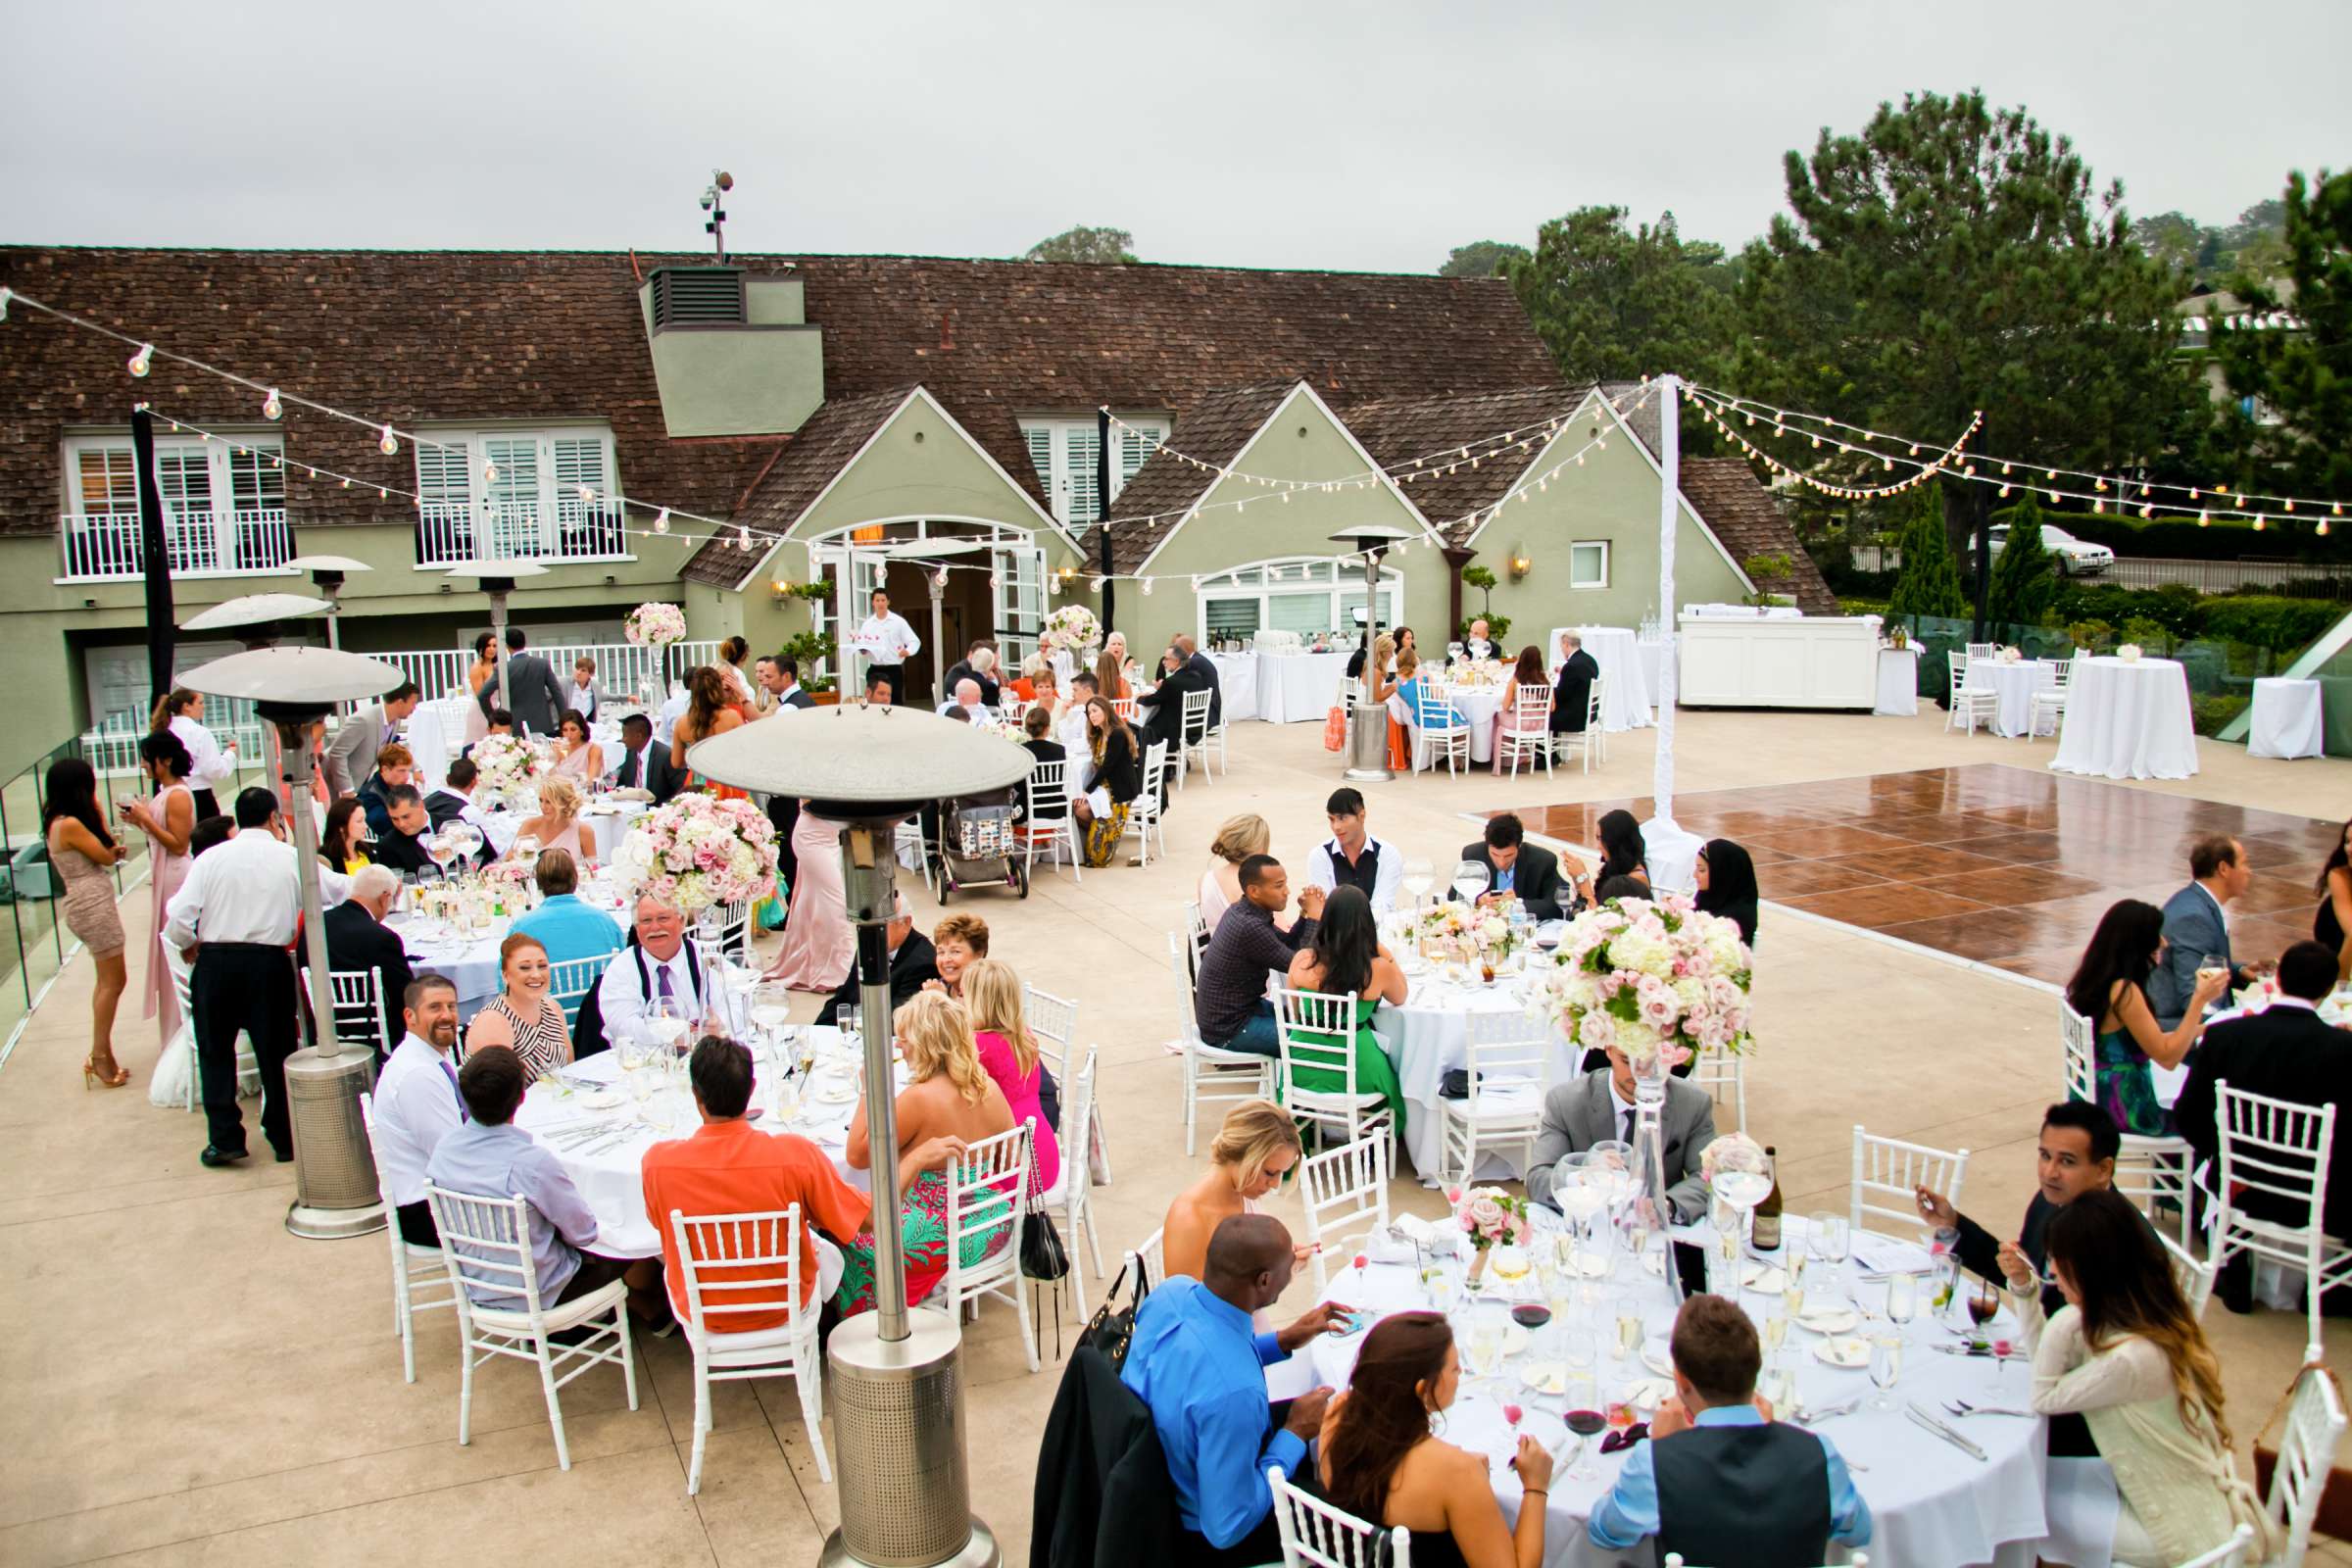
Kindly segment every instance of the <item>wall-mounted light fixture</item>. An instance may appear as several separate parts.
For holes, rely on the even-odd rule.
[[[1532,569],[1532,560],[1523,545],[1514,545],[1507,563],[1507,568],[1510,579],[1515,582],[1524,579]]]

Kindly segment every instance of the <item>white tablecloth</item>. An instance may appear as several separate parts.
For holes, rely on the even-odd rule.
[[[2185,778],[2197,774],[2198,766],[2187,681],[2183,666],[2175,660],[2145,658],[2131,663],[2110,655],[2077,660],[2056,759],[2048,765],[2054,770],[2114,778]]]
[[[445,926],[419,931],[419,916],[395,911],[384,923],[401,938],[413,971],[447,976],[457,988],[462,1021],[469,1021],[502,988],[499,947],[511,930],[512,918],[491,920],[481,935],[469,939],[448,935]],[[625,894],[613,883],[600,876],[581,885],[581,900],[611,914],[625,929],[631,920]],[[510,812],[503,815],[510,824],[516,820]]]
[[[1669,645],[1663,637],[1638,638],[1637,654],[1653,715],[1663,689],[1662,671]]]
[[[464,713],[471,699],[457,699],[417,704],[406,723],[405,740],[415,760],[417,777],[428,788],[439,786],[446,777],[448,765],[464,746]]]
[[[1545,668],[1555,676],[1559,665],[1559,639],[1565,632],[1578,635],[1597,665],[1604,683],[1603,728],[1611,733],[1652,725],[1654,684],[1650,673],[1662,660],[1664,644],[1654,644],[1655,653],[1645,656],[1634,630],[1605,626],[1554,627],[1545,650]]]
[[[1455,986],[1431,973],[1412,976],[1406,1004],[1400,1007],[1381,1006],[1372,1024],[1385,1052],[1395,1063],[1407,1103],[1404,1144],[1425,1186],[1436,1186],[1442,1165],[1442,1110],[1439,1090],[1446,1071],[1464,1065],[1467,1015],[1474,1012],[1517,1013],[1525,1010],[1524,993],[1517,977],[1499,977],[1495,986]],[[1583,1051],[1558,1038],[1555,1030],[1549,1066],[1553,1083],[1573,1077]],[[1524,1176],[1513,1157],[1496,1151],[1484,1157],[1479,1175],[1490,1180]]]
[[[1915,644],[1900,648],[1883,647],[1879,654],[1877,698],[1874,713],[1908,716],[1917,714],[1917,682],[1919,650]]]
[[[2267,677],[2254,680],[2248,742],[2248,756],[2286,759],[2321,757],[2324,753],[2323,688],[2318,680]]]
[[[2029,734],[2032,722],[2032,697],[2038,690],[2054,688],[2056,676],[2055,665],[2043,661],[2022,661],[2012,663],[1993,659],[1970,659],[1966,678],[1970,685],[1994,691],[1997,703],[1991,728],[1995,735],[2011,738]]]
[[[617,1103],[592,1104],[598,1088],[566,1092],[551,1078],[533,1083],[515,1116],[515,1126],[552,1148],[597,1217],[599,1253],[643,1258],[661,1253],[661,1237],[645,1213],[641,1169],[644,1154],[656,1142],[689,1136],[700,1122],[689,1091],[655,1069],[625,1072],[617,1053],[608,1050],[566,1068],[564,1078],[610,1088]],[[771,1087],[782,1076],[763,1056],[756,1058],[754,1102],[762,1112],[754,1125],[770,1132],[791,1131],[816,1142],[851,1184],[866,1189],[867,1172],[850,1169],[846,1162],[847,1131],[858,1102],[856,1060],[841,1051],[837,1030],[803,1026],[819,1044],[814,1093],[799,1094],[795,1120],[783,1117]],[[602,1141],[567,1135],[595,1124],[610,1125],[613,1135]],[[637,1089],[658,1084],[641,1105],[635,1099]],[[645,1077],[645,1087],[625,1081]]]
[[[651,808],[649,802],[610,802],[584,811],[579,819],[584,835],[593,837],[593,858],[601,865],[612,865],[618,849],[636,820]]]
[[[1258,718],[1257,674],[1257,657],[1253,654],[1212,654],[1206,656],[1218,671],[1221,715],[1227,723]]]
[[[1256,654],[1255,675],[1258,717],[1273,723],[1322,721],[1338,700],[1348,655],[1343,653],[1288,655]]]
[[[1446,687],[1438,689],[1446,701],[1470,722],[1469,748],[1471,759],[1475,763],[1491,763],[1494,758],[1497,725],[1509,688],[1502,686],[1476,686],[1472,687]]]
[[[1890,1411],[1870,1406],[1876,1392],[1866,1369],[1835,1369],[1812,1354],[1824,1337],[1791,1323],[1783,1352],[1791,1358],[1799,1405],[1814,1408],[1861,1397],[1854,1412],[1823,1420],[1817,1428],[1856,1469],[1851,1479],[1874,1516],[1871,1561],[1936,1568],[1993,1562],[2031,1564],[2045,1533],[2042,1469],[2046,1443],[2043,1420],[1997,1416],[1955,1422],[1942,1406],[1947,1398],[2017,1407],[2030,1398],[2031,1362],[1948,1354],[1930,1348],[1959,1341],[1927,1313],[1906,1326],[1904,1357]],[[1523,1430],[1559,1453],[1572,1443],[1559,1416],[1565,1399],[1524,1390],[1519,1370],[1530,1362],[1558,1360],[1558,1318],[1507,1352],[1499,1379],[1475,1379],[1467,1348],[1460,1393],[1444,1416],[1446,1441],[1490,1457],[1496,1498],[1512,1523],[1523,1496],[1508,1460],[1517,1443],[1499,1408],[1506,1397],[1524,1405]],[[1665,1283],[1612,1245],[1610,1274],[1591,1311],[1572,1305],[1566,1331],[1592,1331],[1599,1345],[1595,1365],[1604,1400],[1660,1374],[1614,1352],[1614,1298],[1624,1292],[1641,1297],[1650,1352],[1662,1357],[1675,1307]],[[1600,1454],[1596,1436],[1589,1452],[1594,1476],[1578,1480],[1564,1461],[1554,1470],[1544,1533],[1546,1568],[1651,1560],[1646,1544],[1622,1554],[1592,1546],[1585,1523],[1624,1464],[1624,1453]],[[1328,1297],[1377,1314],[1428,1306],[1412,1265],[1383,1262],[1334,1272]],[[1884,1304],[1885,1287],[1859,1281],[1860,1261],[1848,1260],[1831,1281],[1817,1258],[1805,1277],[1808,1300],[1841,1300],[1876,1309]],[[1305,1350],[1318,1382],[1344,1388],[1363,1337],[1320,1337]],[[1959,1430],[1988,1455],[1975,1460],[1909,1419],[1902,1406],[1913,1400]],[[1784,1222],[1788,1248],[1800,1247],[1805,1223],[1793,1214]],[[1761,1322],[1768,1298],[1742,1291],[1740,1303]],[[1527,1299],[1542,1298],[1536,1273],[1522,1287]],[[1557,1227],[1557,1215],[1539,1207],[1539,1226]],[[1687,1239],[1711,1241],[1712,1228],[1702,1223]],[[2005,1307],[1992,1332],[2013,1326]],[[1864,1238],[1868,1250],[1891,1239]]]

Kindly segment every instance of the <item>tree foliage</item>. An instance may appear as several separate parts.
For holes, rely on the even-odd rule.
[[[2243,276],[2231,286],[2258,316],[2290,311],[2298,329],[2215,320],[2212,344],[2230,391],[2239,398],[2257,398],[2278,423],[2244,422],[2240,429],[2245,482],[2262,489],[2352,500],[2352,172],[2332,174],[2324,170],[2314,189],[2299,171],[2290,176],[2283,205],[2285,249],[2293,295]]]
[[[1993,566],[1987,596],[1986,621],[1995,627],[2011,625],[2030,626],[2036,624],[2055,597],[2058,586],[2052,558],[2042,542],[2042,514],[2029,490],[2026,500],[2011,512],[2007,540]]]
[[[1494,277],[1502,274],[1506,263],[1526,259],[1531,254],[1526,246],[1491,240],[1480,240],[1451,250],[1446,263],[1438,269],[1438,275],[1449,277]]]
[[[2283,240],[2284,203],[2274,198],[2244,208],[2236,221],[2227,226],[2207,226],[2177,210],[2131,221],[2132,240],[2162,264],[2189,273],[2198,282],[2213,283],[2244,270],[2269,279],[2280,275],[2287,254]]]
[[[1134,242],[1131,231],[1116,227],[1077,225],[1038,243],[1025,253],[1022,260],[1034,262],[1064,262],[1109,264],[1133,264],[1139,260],[1132,250]]]
[[[2131,242],[2120,184],[2094,191],[2091,172],[2067,138],[2044,129],[2022,109],[1995,109],[1972,91],[1950,98],[1921,93],[1882,107],[1857,135],[1822,134],[1810,158],[1792,151],[1784,160],[1789,213],[1747,250],[1736,384],[1746,394],[1936,443],[1953,439],[1983,410],[1976,449],[2061,466],[2113,467],[2152,457],[2180,409],[2205,395],[2174,354],[2179,277]],[[1957,536],[1985,513],[1992,490],[1955,480],[1946,485],[1946,529]]]
[[[1506,274],[1567,381],[1620,380],[1670,370],[1691,377],[1711,377],[1722,364],[1735,321],[1728,291],[1709,278],[1723,267],[1721,247],[1684,245],[1668,213],[1659,223],[1628,230],[1622,207],[1586,207],[1543,224],[1534,254],[1509,262]]]
[[[1958,617],[1969,613],[1969,603],[1962,590],[1956,564],[1933,492],[1924,487],[1918,493],[1921,499],[1901,536],[1902,566],[1888,605],[1887,615],[1891,621],[1913,616]]]

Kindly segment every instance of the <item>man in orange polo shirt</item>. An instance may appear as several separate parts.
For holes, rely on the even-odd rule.
[[[687,1139],[658,1143],[643,1156],[642,1176],[647,1213],[661,1236],[671,1303],[681,1321],[692,1317],[671,1211],[690,1217],[778,1211],[798,1202],[802,1217],[799,1279],[802,1301],[813,1310],[820,1264],[810,1225],[836,1238],[855,1237],[868,1220],[870,1198],[848,1185],[816,1144],[799,1135],[762,1133],[744,1119],[754,1080],[751,1054],[733,1041],[712,1034],[699,1041],[689,1062],[691,1086],[704,1125]],[[723,1312],[711,1326],[713,1333],[745,1333],[782,1326],[786,1320],[783,1295],[729,1291],[724,1296],[729,1304],[773,1298],[775,1311]],[[761,1277],[762,1269],[704,1269],[704,1282]],[[762,1238],[760,1243],[782,1252],[781,1239]]]

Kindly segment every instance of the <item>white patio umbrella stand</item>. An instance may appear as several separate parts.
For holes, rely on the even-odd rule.
[[[991,1568],[1003,1560],[993,1533],[971,1513],[959,1325],[949,1312],[906,1306],[894,1096],[886,1091],[868,1096],[877,1310],[847,1319],[831,1335],[827,1368],[839,1455],[839,1528],[827,1538],[818,1560],[828,1568]],[[848,913],[858,930],[864,1082],[885,1087],[894,1082],[886,926],[896,906],[894,828],[928,800],[1000,788],[1027,775],[1032,760],[1019,745],[916,708],[854,704],[794,711],[699,742],[684,762],[704,777],[752,791],[802,797],[807,813],[839,825]]]
[[[386,1220],[357,1097],[372,1083],[372,1055],[366,1052],[341,1052],[336,1035],[318,880],[319,860],[311,802],[312,762],[304,732],[341,703],[378,696],[403,679],[397,666],[336,650],[298,647],[258,649],[217,660],[188,672],[182,679],[195,692],[255,701],[260,716],[275,726],[293,832],[310,992],[313,1045],[288,1057],[284,1069],[295,1156],[296,1198],[285,1218],[288,1231],[305,1239],[339,1239],[376,1231]]]

